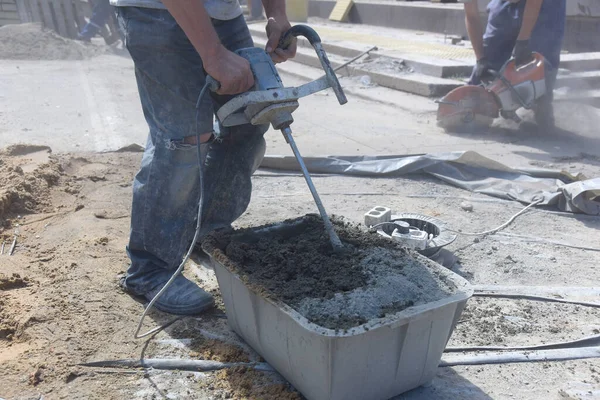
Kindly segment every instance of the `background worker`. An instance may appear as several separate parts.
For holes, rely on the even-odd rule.
[[[466,26],[477,60],[468,84],[480,84],[483,76],[485,80],[487,68],[497,71],[514,55],[517,66],[521,66],[531,61],[533,51],[543,54],[549,64],[546,73],[547,94],[538,101],[534,110],[536,122],[541,129],[554,128],[553,92],[560,60],[560,53],[565,30],[566,10],[566,0],[491,0],[488,6],[488,21],[484,34],[477,0],[472,0],[464,4]]]
[[[129,292],[151,300],[167,282],[179,265],[194,236],[200,189],[197,145],[204,155],[204,203],[202,219],[203,233],[230,226],[247,208],[251,193],[251,174],[258,168],[265,151],[264,134],[269,126],[242,125],[229,128],[221,126],[220,131],[225,138],[221,141],[212,140],[214,112],[235,94],[245,92],[255,84],[248,61],[233,52],[238,49],[254,46],[238,0],[110,0],[116,6],[120,24],[126,35],[126,46],[134,62],[138,89],[144,114],[150,130],[140,169],[134,180],[130,238],[127,249],[131,262],[121,286]],[[213,305],[213,297],[180,274],[154,305],[160,310],[175,314],[194,315]],[[277,48],[281,35],[291,27],[285,12],[285,0],[262,0],[267,16],[267,51],[275,62],[282,62],[295,55],[296,41],[286,50]],[[218,93],[205,96],[197,109],[196,105],[207,74],[221,83]],[[196,143],[197,132],[201,143]]]
[[[92,15],[89,21],[78,35],[78,39],[84,41],[88,42],[99,33],[101,29],[108,21],[115,9],[110,4],[110,0],[96,0],[93,3]]]

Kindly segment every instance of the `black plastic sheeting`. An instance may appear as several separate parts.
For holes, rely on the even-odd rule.
[[[472,151],[416,155],[305,157],[306,166],[311,173],[332,174],[366,177],[396,177],[409,174],[422,173],[434,176],[452,185],[474,192],[505,199],[516,200],[526,204],[543,199],[540,205],[553,205],[563,211],[596,215],[600,215],[600,178],[581,180],[565,172],[543,169],[514,169]],[[260,167],[278,170],[300,171],[299,164],[293,156],[265,156]]]

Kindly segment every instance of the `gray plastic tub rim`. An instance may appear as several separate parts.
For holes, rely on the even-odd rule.
[[[240,278],[238,274],[230,270],[224,265],[213,259],[212,254],[209,254],[212,263],[216,263],[229,272],[233,277],[241,282],[251,292],[255,295],[274,306],[279,308],[297,322],[301,326],[322,336],[331,337],[348,337],[355,336],[366,333],[371,330],[384,327],[392,329],[405,324],[410,321],[427,318],[429,312],[443,305],[458,303],[473,295],[474,290],[468,282],[464,278],[454,275],[453,280],[459,284],[454,294],[443,298],[437,301],[409,307],[403,310],[385,317],[372,319],[363,324],[346,330],[342,329],[337,330],[326,328],[309,321],[309,320],[290,306],[279,300],[275,300],[258,293],[249,286]],[[412,253],[413,257],[425,264],[432,263],[429,259],[417,253]],[[454,273],[444,269],[441,273],[446,277]]]

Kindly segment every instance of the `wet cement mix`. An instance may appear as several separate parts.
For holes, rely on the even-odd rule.
[[[345,253],[334,253],[320,218],[314,214],[270,226],[213,235],[204,241],[203,248],[228,269],[239,275],[249,287],[267,297],[282,301],[293,308],[313,323],[329,329],[347,329],[358,326],[376,318],[382,318],[410,307],[424,304],[442,299],[456,292],[456,286],[440,275],[422,258],[373,232],[368,232],[359,226],[346,222],[340,218],[333,218],[335,229],[346,248]]]

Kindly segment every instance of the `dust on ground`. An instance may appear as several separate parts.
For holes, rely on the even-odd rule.
[[[304,399],[298,392],[291,390],[288,384],[284,383],[273,383],[273,379],[266,374],[246,367],[236,367],[219,371],[216,375],[217,380],[215,384],[210,385],[213,389],[217,389],[223,392],[220,398],[227,399],[251,400],[268,399],[295,400],[299,400]]]
[[[331,329],[348,329],[378,318],[382,318],[410,307],[436,301],[448,296],[456,290],[455,285],[438,274],[425,260],[377,234],[338,218],[331,219],[345,248],[343,252],[335,252],[331,245],[322,220],[316,214],[307,216],[272,226],[255,228],[263,234],[246,229],[238,232],[216,235],[206,241],[205,248],[231,269],[241,274],[241,278],[259,292],[289,305],[310,321],[323,327]]]
[[[22,146],[3,152],[0,161],[14,169],[0,169],[0,178],[4,183],[17,167],[36,178],[52,164],[58,180],[50,185],[41,180],[33,192],[31,211],[8,210],[0,220],[0,236],[11,242],[18,223],[19,233],[14,256],[0,255],[1,273],[10,280],[16,274],[29,284],[0,291],[0,397],[10,400],[92,398],[145,400],[165,396],[194,399],[251,398],[272,400],[300,395],[276,373],[239,371],[212,373],[149,370],[93,369],[77,366],[83,362],[141,357],[142,351],[147,358],[201,358],[236,361],[261,361],[259,355],[229,329],[214,278],[198,282],[216,296],[217,309],[213,312],[179,321],[149,341],[132,338],[143,305],[118,289],[118,278],[129,264],[124,249],[128,239],[132,180],[140,164],[141,153],[69,154],[55,155],[44,149]],[[598,253],[565,248],[551,244],[534,244],[503,236],[491,236],[478,242],[460,236],[450,249],[461,259],[451,268],[476,284],[583,286],[597,280]],[[600,329],[599,310],[567,305],[472,298],[449,345],[527,345],[570,340],[592,335]],[[336,212],[356,221],[375,204],[382,201],[397,211],[411,210],[437,216],[454,227],[461,226],[472,232],[498,225],[523,207],[519,204],[492,201],[487,197],[472,197],[473,212],[466,214],[458,206],[468,193],[430,180],[324,178],[315,176],[316,186],[327,184],[330,193],[377,192],[394,194],[387,197],[337,196]],[[442,368],[431,385],[403,395],[401,399],[477,399],[489,397],[500,399],[515,397],[542,400],[569,389],[571,380],[596,385],[600,369],[597,359],[558,363]],[[254,226],[306,214],[315,207],[302,177],[276,177],[260,174],[254,178],[255,195],[247,213],[237,222],[243,226]],[[505,232],[525,233],[597,247],[594,234],[600,226],[599,218],[537,210],[521,215]],[[147,330],[170,321],[172,317],[152,310],[144,326]],[[397,193],[435,195],[435,199],[410,199]],[[284,193],[294,193],[284,201],[278,201]],[[277,385],[284,385],[285,393],[278,392]]]
[[[42,212],[50,206],[48,198],[50,188],[57,184],[62,171],[55,157],[52,157],[49,147],[38,146],[12,145],[0,151],[0,222],[3,222],[5,216],[16,216],[20,213],[31,212]]]
[[[7,276],[1,273],[0,274],[0,290],[8,290],[12,289],[26,287],[29,283],[29,279],[26,277],[22,277],[17,273],[13,273],[12,276]]]
[[[7,305],[4,299],[0,297],[0,340],[12,341],[19,326],[18,321],[15,320],[15,317],[11,311],[7,309]]]
[[[140,151],[101,154],[53,155],[48,147],[18,145],[0,150],[0,191],[6,195],[0,222],[0,237],[8,243],[0,258],[0,397],[8,399],[68,398],[149,399],[175,382],[180,396],[193,399],[220,398],[243,398],[242,393],[270,400],[283,398],[285,393],[298,394],[282,378],[273,373],[231,371],[224,382],[215,374],[192,374],[176,371],[98,370],[80,367],[79,363],[100,360],[147,357],[179,357],[231,362],[259,361],[259,356],[227,328],[222,307],[196,318],[179,321],[149,341],[133,339],[133,333],[143,306],[118,288],[118,279],[128,266],[125,250],[128,235],[132,180],[141,160]],[[170,321],[172,317],[157,311],[151,311],[144,327],[149,329]],[[14,255],[6,254],[16,230],[18,234]],[[238,374],[243,375],[243,388],[237,388]],[[218,292],[213,289],[218,305],[222,305]]]
[[[218,340],[212,339],[207,339],[202,337],[198,337],[191,342],[190,347],[190,356],[193,358],[218,361],[223,362],[249,362],[250,360],[248,356],[243,349],[235,345]]]
[[[600,334],[600,327],[589,325],[582,329],[579,323],[580,317],[594,322],[598,315],[597,310],[572,304],[556,304],[514,299],[502,299],[479,297],[475,297],[469,300],[451,339],[450,345],[473,346],[506,346],[531,345],[572,340],[576,338]],[[473,335],[474,329],[479,334]]]
[[[44,29],[40,24],[34,23],[28,23],[24,24],[13,24],[0,27],[0,59],[45,60],[81,60],[93,57],[107,52],[107,46],[99,46],[89,43],[85,43],[62,37],[53,31],[48,29]]]

